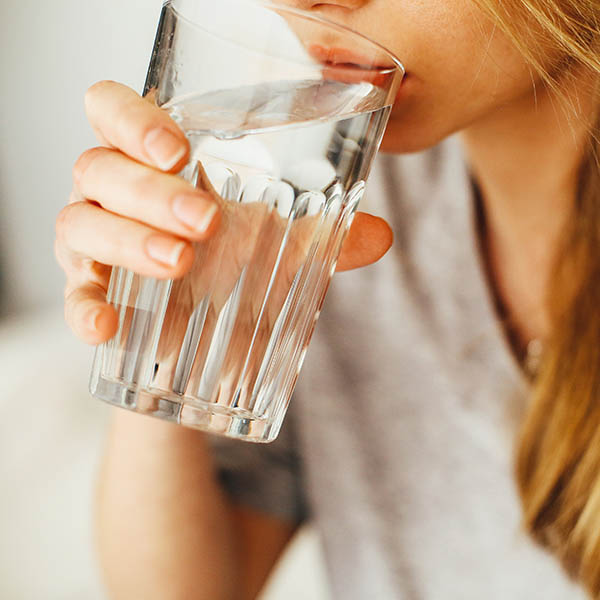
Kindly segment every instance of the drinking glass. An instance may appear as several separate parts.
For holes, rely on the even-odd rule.
[[[111,340],[97,348],[90,385],[93,395],[114,405],[196,428],[253,442],[270,442],[277,437],[343,242],[363,193],[372,161],[378,149],[404,71],[399,61],[382,47],[355,32],[285,4],[245,0],[169,0],[163,7],[144,93],[178,123],[191,143],[190,161],[179,175],[212,195],[223,211],[219,230],[210,240],[195,244],[195,260],[191,271],[181,279],[167,281],[144,277],[123,268],[113,268],[107,299],[119,314],[118,332]]]

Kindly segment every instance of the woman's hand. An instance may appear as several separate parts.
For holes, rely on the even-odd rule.
[[[194,255],[191,242],[207,239],[218,228],[219,210],[212,198],[175,175],[188,161],[189,145],[183,133],[166,113],[125,86],[112,82],[101,82],[89,88],[85,101],[87,116],[102,146],[84,152],[75,164],[73,171],[73,190],[68,204],[59,214],[56,225],[57,236],[55,246],[58,261],[66,273],[65,314],[67,322],[77,335],[89,343],[97,344],[113,336],[117,327],[117,314],[106,302],[106,294],[112,265],[118,265],[148,276],[164,279],[180,277],[190,269]]]
[[[189,145],[183,133],[167,113],[125,86],[112,82],[101,82],[89,88],[85,101],[87,116],[102,146],[84,152],[75,164],[73,171],[73,190],[68,204],[57,217],[55,249],[58,261],[66,273],[65,316],[69,325],[78,336],[88,343],[98,344],[113,336],[117,328],[117,313],[105,300],[112,266],[121,266],[141,274],[161,279],[178,279],[189,271],[194,261],[192,243],[207,240],[219,229],[223,206],[212,190],[197,189],[175,174],[185,166],[189,153]],[[375,262],[387,251],[392,241],[391,230],[385,221],[359,212],[345,243],[338,264],[338,270],[352,269]]]

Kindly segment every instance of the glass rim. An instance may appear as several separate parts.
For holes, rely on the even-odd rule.
[[[345,25],[336,22],[320,15],[316,15],[302,9],[300,9],[268,0],[235,0],[249,4],[253,4],[286,12],[341,31],[345,33],[360,38],[388,57],[394,65],[393,67],[381,68],[376,69],[383,74],[390,73],[397,71],[404,77],[406,70],[403,64],[397,56],[381,44],[367,36]],[[171,4],[171,8],[175,11],[180,18],[194,26],[203,29],[201,24],[193,21],[184,15],[177,9],[178,0],[164,0],[163,5]],[[292,63],[294,59],[286,59]]]

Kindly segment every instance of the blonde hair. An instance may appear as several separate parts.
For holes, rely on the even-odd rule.
[[[546,342],[541,369],[536,379],[517,442],[515,472],[523,508],[525,526],[536,540],[555,554],[570,575],[580,581],[593,598],[600,599],[600,122],[597,113],[594,125],[590,129],[585,156],[579,172],[576,209],[558,255],[554,278],[548,291],[547,303],[552,319],[552,335]],[[590,85],[598,81],[600,73],[600,0],[475,0],[521,52],[535,73],[557,96],[561,95],[561,79],[573,72],[588,73]],[[595,95],[595,106],[600,107],[600,94],[597,87],[591,90]],[[573,118],[579,118],[577,107],[572,106]]]

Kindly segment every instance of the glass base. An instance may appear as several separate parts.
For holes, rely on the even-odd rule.
[[[94,396],[114,406],[207,432],[256,443],[270,443],[277,437],[279,427],[270,421],[261,419],[244,409],[233,409],[216,404],[167,393],[161,390],[145,390],[100,376],[93,379],[90,390]]]

